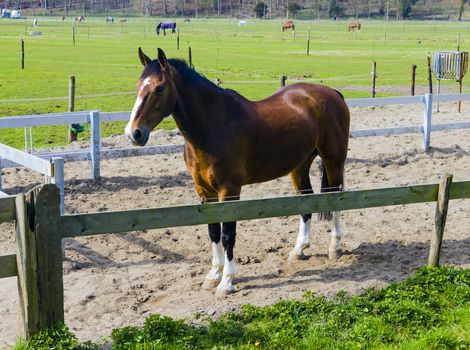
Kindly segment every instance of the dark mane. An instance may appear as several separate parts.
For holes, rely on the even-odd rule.
[[[204,85],[213,87],[218,89],[222,89],[208,79],[202,74],[196,71],[188,65],[187,61],[183,59],[176,59],[172,58],[168,59],[168,63],[176,69],[180,76],[184,81],[193,85]],[[146,66],[140,78],[143,79],[153,73],[159,73],[161,69],[160,62],[159,64],[158,60],[153,60],[150,64]]]

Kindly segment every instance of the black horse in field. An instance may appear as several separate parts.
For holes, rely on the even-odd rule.
[[[156,34],[158,35],[160,34],[160,30],[163,30],[163,34],[166,35],[166,29],[171,29],[173,34],[174,32],[175,34],[176,26],[176,22],[165,21],[157,24],[156,29]]]

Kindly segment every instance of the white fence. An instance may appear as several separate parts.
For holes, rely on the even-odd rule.
[[[152,146],[117,149],[101,149],[100,122],[129,121],[130,112],[104,112],[92,111],[90,112],[75,112],[0,118],[0,128],[16,128],[21,127],[25,128],[25,138],[26,152],[20,151],[4,145],[0,144],[0,168],[20,165],[28,167],[41,173],[59,186],[63,199],[63,161],[76,161],[91,160],[91,176],[94,180],[100,176],[100,159],[179,152],[183,150],[183,145]],[[378,98],[347,99],[346,101],[349,107],[366,107],[409,104],[423,104],[423,125],[413,125],[385,128],[354,130],[350,132],[350,137],[355,138],[362,137],[395,135],[415,133],[422,133],[422,143],[424,150],[428,150],[430,146],[431,131],[440,131],[470,128],[470,121],[432,125],[432,103],[465,100],[470,100],[470,94],[446,94],[438,95],[427,94],[419,96],[413,96]],[[58,153],[32,154],[32,132],[30,131],[31,154],[27,153],[27,137],[26,128],[36,126],[59,125],[75,124],[90,124],[90,149],[68,151]],[[1,188],[1,171],[0,174],[0,196],[2,195]]]

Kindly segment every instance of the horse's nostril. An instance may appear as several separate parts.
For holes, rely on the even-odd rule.
[[[133,131],[132,135],[133,135],[134,140],[139,140],[141,138],[142,134],[140,130],[139,129],[135,129],[137,130]]]

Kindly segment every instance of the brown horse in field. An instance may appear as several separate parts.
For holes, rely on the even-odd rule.
[[[291,20],[287,20],[289,21],[285,21],[282,25],[282,30],[283,32],[289,29],[293,29],[291,30],[295,31],[295,25],[293,21]]]
[[[352,31],[350,30],[354,31],[354,29],[358,29],[360,32],[361,28],[361,23],[357,21],[351,21],[353,22],[349,22],[348,28],[348,32]]]
[[[321,156],[324,166],[322,191],[333,191],[342,189],[344,165],[348,147],[350,114],[342,95],[337,91],[324,86],[304,83],[295,84],[283,88],[273,95],[260,101],[252,102],[232,90],[221,88],[188,66],[184,60],[167,59],[163,51],[158,48],[158,59],[152,60],[139,49],[139,58],[145,68],[137,85],[138,95],[125,131],[132,144],[143,146],[147,143],[151,130],[166,117],[172,115],[185,140],[184,159],[195,184],[196,191],[204,203],[239,199],[242,186],[271,180],[289,174],[296,190],[304,194],[313,193],[308,171],[316,156]],[[212,267],[206,278],[203,287],[209,289],[217,286],[216,295],[224,295],[236,291],[231,282],[236,273],[233,251],[236,233],[236,222],[226,222],[207,225],[212,245]],[[309,246],[311,214],[305,213],[301,218],[296,244],[290,254],[291,259],[303,258],[303,249]],[[330,258],[336,258],[341,236],[339,212],[335,212],[329,252]]]

